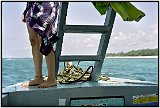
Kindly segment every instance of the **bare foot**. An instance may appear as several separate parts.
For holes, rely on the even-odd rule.
[[[44,82],[43,77],[38,78],[40,77],[38,77],[34,77],[36,78],[26,83],[21,84],[22,87],[35,86],[42,84]]]
[[[47,79],[47,80],[38,86],[38,88],[46,88],[50,87],[58,85],[57,84],[57,83],[55,79]]]
[[[29,82],[29,86],[36,86],[43,83],[44,82],[43,77],[38,78],[40,77],[35,77],[35,79],[34,79]]]
[[[29,82],[21,84],[22,87],[28,87],[29,86]]]

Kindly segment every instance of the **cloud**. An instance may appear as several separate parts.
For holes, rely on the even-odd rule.
[[[142,49],[149,48],[157,48],[158,46],[158,27],[155,23],[154,25],[152,25],[146,30],[142,29],[144,30],[135,31],[131,33],[121,32],[114,32],[111,37],[109,45],[108,52],[119,52],[123,51],[126,52],[132,50]]]
[[[154,24],[150,26],[151,33],[155,35],[158,35],[158,24]]]
[[[107,52],[122,52],[120,51],[126,52],[131,50],[135,50],[149,48],[157,48],[158,46],[158,33],[157,31],[158,29],[156,24],[154,24],[152,25],[146,29],[142,29],[135,31],[128,32],[122,31],[116,31],[112,32],[108,47]],[[70,34],[69,37],[67,35],[64,41],[63,48],[63,53],[66,54],[87,54],[96,54],[100,40],[101,34],[86,34],[88,35],[80,34]]]
[[[86,55],[88,54],[91,55],[89,54],[93,55],[97,53],[95,52],[97,52],[100,39],[100,36],[102,35],[98,34],[80,34],[68,33],[70,34],[66,34],[64,38],[62,50],[62,54],[64,55],[71,54]]]

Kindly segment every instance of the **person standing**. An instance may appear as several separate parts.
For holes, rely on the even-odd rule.
[[[26,23],[29,35],[29,38],[31,45],[35,71],[35,77],[33,80],[29,81],[28,85],[31,86],[38,85],[38,88],[45,88],[49,87],[54,86],[56,85],[55,70],[55,50],[53,47],[55,44],[59,39],[56,35],[57,35],[55,24],[59,7],[59,2],[34,2],[30,1],[32,2],[27,2],[27,5],[25,11],[23,12],[22,19],[23,22]],[[45,82],[42,75],[42,69],[43,55],[45,55],[46,62],[48,71],[48,78]]]

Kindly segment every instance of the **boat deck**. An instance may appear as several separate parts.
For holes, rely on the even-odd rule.
[[[111,79],[107,81],[91,82],[80,82],[69,84],[59,84],[58,82],[57,86],[46,88],[37,88],[36,86],[24,87],[21,86],[22,82],[2,89],[2,105],[5,106],[78,106],[87,105],[91,106],[96,100],[96,105],[94,103],[94,106],[99,105],[102,106],[139,106],[143,106],[144,104],[143,102],[139,101],[133,101],[134,97],[138,97],[142,95],[144,96],[149,95],[154,95],[150,97],[152,98],[156,96],[157,100],[158,98],[158,85],[154,83],[151,83],[143,81],[125,79],[113,78],[109,78]],[[152,106],[155,105],[155,101],[154,104],[152,101],[152,105],[148,104]],[[88,101],[85,100],[87,99]]]

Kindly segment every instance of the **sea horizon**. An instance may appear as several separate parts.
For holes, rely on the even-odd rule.
[[[158,58],[158,56],[105,56],[105,58]],[[2,57],[2,59],[10,59],[8,58],[13,59],[11,58],[15,59],[22,58],[20,59],[32,58],[34,57]],[[43,58],[45,58],[44,56]],[[84,56],[84,55],[83,54],[83,56]]]
[[[106,56],[105,58],[158,58],[158,56],[107,56],[109,57]]]

